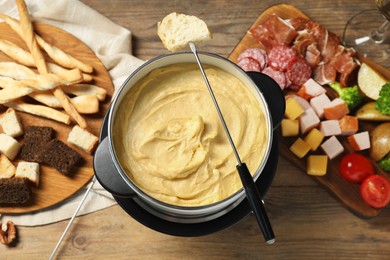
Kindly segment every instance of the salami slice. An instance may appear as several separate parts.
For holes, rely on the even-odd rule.
[[[237,65],[243,69],[245,71],[250,71],[261,72],[261,67],[258,61],[250,57],[244,57],[246,58],[242,58],[239,62],[238,60]]]
[[[284,72],[275,70],[271,67],[267,67],[261,72],[263,73],[275,80],[275,81],[280,87],[283,90],[286,86],[287,81],[286,80],[286,76]]]
[[[268,62],[268,57],[265,51],[266,50],[264,50],[260,48],[249,48],[242,52],[238,57],[238,61],[240,61],[245,58],[249,57],[254,59],[257,60],[260,66],[261,70],[265,68],[267,66]]]
[[[286,71],[289,61],[295,57],[297,57],[297,52],[293,49],[288,46],[284,45],[277,45],[271,49],[268,55],[268,60],[269,66],[270,66],[276,70],[282,71]]]
[[[310,66],[304,58],[300,57],[296,57],[289,61],[286,71],[286,75],[291,82],[291,85],[294,86],[294,89],[298,89],[309,79],[310,79],[312,71]]]

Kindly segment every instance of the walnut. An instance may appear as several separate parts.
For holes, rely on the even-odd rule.
[[[8,245],[12,243],[15,240],[16,236],[16,228],[13,222],[12,221],[8,221],[6,225],[6,230],[3,230],[2,226],[3,226],[1,222],[0,225],[0,243]]]

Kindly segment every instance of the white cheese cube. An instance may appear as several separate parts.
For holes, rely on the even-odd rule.
[[[15,177],[22,178],[26,178],[28,179],[37,186],[39,185],[40,169],[39,164],[35,162],[19,162],[16,168],[16,170]]]
[[[335,136],[332,136],[321,145],[321,147],[325,153],[326,153],[330,160],[336,157],[341,154],[344,150],[343,146],[342,145]]]
[[[20,143],[19,143],[12,137],[8,135],[2,133],[1,135],[0,133],[0,152],[4,154],[11,160],[15,159],[21,148],[22,147]]]
[[[3,129],[4,133],[10,136],[15,137],[19,136],[23,134],[23,128],[16,113],[14,109],[10,108],[7,111],[1,115],[0,116],[0,125]]]
[[[70,133],[69,133],[67,141],[72,144],[82,149],[91,154],[93,150],[98,142],[98,138],[92,134],[76,125],[77,126],[74,126]]]

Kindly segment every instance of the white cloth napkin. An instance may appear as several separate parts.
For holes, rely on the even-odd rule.
[[[117,90],[128,76],[138,67],[143,63],[143,61],[131,55],[131,32],[124,28],[114,23],[94,10],[82,3],[76,0],[57,1],[49,0],[26,0],[27,7],[33,20],[42,22],[56,26],[72,34],[81,40],[93,50],[106,67]],[[86,188],[83,188],[73,196],[65,201],[48,209],[29,214],[15,215],[2,215],[0,220],[4,223],[8,220],[12,220],[16,225],[29,226],[43,225],[70,218],[84,195]],[[84,203],[79,213],[81,215],[96,211],[116,204],[110,193],[104,190],[98,182],[96,182]],[[18,18],[18,11],[16,7],[15,1],[4,0],[0,0],[0,13],[4,13],[13,17]]]

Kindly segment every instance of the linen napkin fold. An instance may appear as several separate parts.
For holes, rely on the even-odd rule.
[[[99,59],[102,61],[109,73],[114,85],[116,91],[130,74],[144,62],[131,54],[131,32],[128,30],[116,24],[78,0],[55,1],[49,0],[26,0],[27,7],[31,16],[32,20],[50,24],[66,31],[77,37],[94,51]],[[29,226],[43,225],[59,221],[70,218],[84,195],[86,188],[83,188],[70,198],[50,208],[32,213],[28,213],[20,215],[4,215],[0,216],[0,220],[4,223],[8,220],[12,220],[16,225]],[[117,204],[111,194],[104,190],[100,184],[96,182],[90,192],[78,214],[81,215],[93,212]],[[12,17],[18,18],[18,12],[15,1],[4,0],[0,0],[0,12],[8,15]]]

